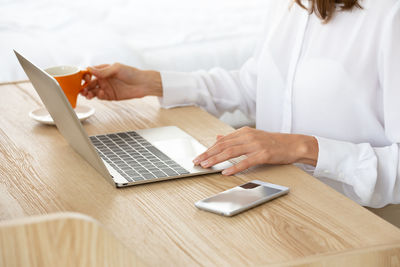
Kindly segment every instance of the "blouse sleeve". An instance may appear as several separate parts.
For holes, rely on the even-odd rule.
[[[229,71],[219,68],[215,68],[208,71],[198,71],[189,73],[175,72],[161,72],[163,88],[163,96],[160,100],[161,105],[166,108],[185,105],[195,105],[203,107],[209,112],[216,116],[220,116],[226,111],[232,111],[239,109],[246,114],[253,118],[255,117],[255,111],[256,87],[257,79],[255,58],[250,58],[239,71]]]
[[[363,205],[378,208],[391,203],[396,204],[400,203],[400,152],[399,148],[400,142],[400,1],[396,1],[394,8],[388,16],[384,26],[379,54],[379,75],[380,85],[383,91],[383,107],[385,134],[392,144],[385,147],[372,147],[369,143],[356,144],[317,137],[319,148],[318,162],[314,173],[316,177],[335,180],[343,184],[343,193]]]

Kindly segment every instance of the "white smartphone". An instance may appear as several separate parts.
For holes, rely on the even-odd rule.
[[[283,195],[287,194],[290,188],[257,180],[252,181],[244,184],[225,191],[205,199],[199,201],[195,203],[195,206],[200,209],[226,216],[232,216]]]

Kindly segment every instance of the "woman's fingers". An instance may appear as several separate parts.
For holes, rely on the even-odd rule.
[[[201,154],[193,160],[194,164],[197,165],[206,160],[210,157],[215,155],[221,152],[228,147],[246,143],[247,141],[248,143],[248,136],[253,129],[248,127],[244,127],[240,129],[235,131],[234,132],[224,136],[219,135],[218,137],[217,135],[217,142],[203,153]]]
[[[93,67],[88,67],[89,72],[97,77],[104,79],[110,77],[114,75],[120,71],[121,64],[117,63],[115,63],[111,65],[100,65]]]
[[[250,152],[250,148],[248,144],[242,145],[244,144],[240,145],[236,145],[228,147],[219,153],[216,154],[201,162],[200,164],[203,168],[207,168],[227,160],[233,158],[246,154]]]
[[[89,91],[96,88],[97,86],[98,88],[99,82],[97,78],[96,78],[92,79],[92,80],[88,82],[87,86],[84,88],[87,89]]]
[[[90,92],[94,90],[98,89],[99,86],[98,79],[95,78],[95,79],[89,81],[87,85],[81,92],[81,93],[83,96],[87,96],[89,92]]]
[[[95,68],[100,69],[107,67],[111,66],[109,65],[111,64],[102,64],[94,66]]]
[[[81,91],[80,93],[84,96],[87,96],[88,92],[93,89],[97,86],[97,79],[88,81],[87,82],[85,78],[85,81],[87,84]]]
[[[218,136],[216,143],[205,152],[198,156],[194,161],[195,164],[207,168],[219,163],[245,154],[247,158],[239,163],[223,171],[223,175],[231,175],[244,170],[252,166],[260,164],[289,164],[295,162],[308,162],[309,159],[314,166],[318,155],[318,145],[315,138],[307,136],[290,134],[272,133],[245,127],[225,136]],[[308,150],[309,148],[312,152],[311,156]]]
[[[242,140],[239,138],[235,138],[237,139],[233,139],[225,141],[219,140],[212,146],[193,160],[194,165],[199,165],[200,163],[217,154],[230,147],[238,145],[243,144]]]
[[[261,153],[257,153],[241,161],[235,165],[222,171],[222,174],[227,176],[235,174],[245,170],[253,166],[255,166],[259,164],[262,164],[263,162]]]
[[[218,139],[218,141],[227,141],[227,140],[235,138],[239,136],[246,136],[250,134],[250,133],[254,131],[254,128],[252,128],[245,126],[247,127],[243,127],[231,133],[226,135],[216,139]]]
[[[87,99],[91,99],[95,97],[101,98],[98,96],[105,93],[104,92],[104,90],[99,86],[95,86],[95,87],[87,91],[86,95],[85,95]],[[101,93],[102,91],[103,93]]]
[[[91,75],[89,74],[85,74],[83,77],[83,78],[85,82],[85,83],[89,83],[91,80]]]
[[[109,99],[108,98],[105,92],[103,91],[105,90],[100,89],[99,91],[98,89],[97,95],[96,95],[98,99],[105,100]]]
[[[91,99],[95,97],[102,100],[109,100],[113,99],[111,95],[110,97],[109,90],[109,85],[103,80],[93,79],[95,80],[90,81],[86,88],[84,88],[81,92],[81,94],[90,100]]]

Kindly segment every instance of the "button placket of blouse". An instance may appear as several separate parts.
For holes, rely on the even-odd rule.
[[[299,28],[299,31],[297,35],[296,42],[295,46],[292,53],[292,58],[289,67],[286,85],[284,99],[283,103],[282,122],[282,127],[281,131],[284,133],[291,133],[292,125],[292,119],[293,113],[292,115],[293,97],[293,89],[297,68],[302,53],[305,35],[307,28],[310,16],[306,10],[296,10],[296,12],[304,12],[304,19],[302,20],[302,24]]]

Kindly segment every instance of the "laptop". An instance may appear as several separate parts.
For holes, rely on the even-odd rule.
[[[172,126],[106,134],[92,136],[88,136],[58,83],[55,79],[14,50],[21,65],[54,121],[61,134],[74,149],[78,153],[109,182],[118,188],[127,186],[198,175],[219,172],[233,165],[227,161],[207,169],[193,165],[192,160],[207,149],[191,136],[176,126]]]

